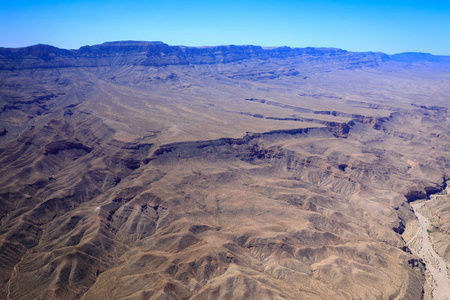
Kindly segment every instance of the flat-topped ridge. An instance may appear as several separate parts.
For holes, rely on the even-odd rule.
[[[77,50],[68,50],[42,44],[21,48],[0,48],[0,69],[16,69],[64,67],[86,67],[116,65],[148,65],[152,66],[173,65],[230,63],[242,60],[257,59],[267,60],[272,59],[284,59],[288,58],[304,60],[308,59],[316,61],[321,60],[341,62],[359,62],[363,65],[372,66],[390,60],[389,56],[383,53],[365,52],[352,52],[335,48],[292,48],[287,46],[274,48],[264,48],[260,46],[248,45],[232,45],[205,47],[171,46],[162,42],[124,41],[108,42],[102,44],[82,47]]]

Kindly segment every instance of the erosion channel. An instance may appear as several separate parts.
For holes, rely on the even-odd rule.
[[[412,252],[421,258],[426,265],[427,273],[427,284],[428,286],[425,291],[425,299],[429,299],[446,300],[450,299],[450,270],[449,266],[439,254],[435,250],[430,235],[430,229],[432,225],[430,220],[432,216],[426,205],[428,203],[435,200],[443,195],[432,195],[430,200],[422,200],[414,202],[411,205],[418,220],[418,226],[417,231],[408,242],[408,245]],[[450,189],[447,185],[446,194],[450,194]]]

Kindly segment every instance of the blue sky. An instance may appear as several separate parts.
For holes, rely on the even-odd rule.
[[[14,0],[10,1],[0,0],[0,47],[20,47],[42,43],[69,49],[76,49],[82,46],[102,43],[106,41],[133,40],[162,41],[171,45],[199,46],[233,44],[237,45],[248,44],[265,46],[318,47],[337,47],[352,51],[381,51],[389,54],[411,51],[450,55],[450,1],[434,0],[422,1],[408,0],[385,0],[377,1],[365,0],[269,1],[264,0],[254,1],[237,0],[219,1],[182,1],[172,0],[150,1],[96,0]]]

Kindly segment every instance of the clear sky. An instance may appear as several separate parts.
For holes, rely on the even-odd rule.
[[[425,1],[407,0],[319,0],[313,1],[293,0],[269,1],[265,0],[191,1],[165,0],[156,1],[106,0],[0,0],[0,47],[21,47],[40,43],[53,45],[61,48],[76,49],[85,45],[99,44],[107,41],[130,40],[162,41],[171,45],[202,46],[233,44],[237,45],[248,44],[265,46],[318,47],[335,47],[353,51],[380,51],[390,54],[411,51],[450,55],[450,0],[429,0]]]

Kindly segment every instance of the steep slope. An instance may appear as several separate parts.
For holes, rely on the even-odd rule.
[[[251,46],[234,46],[203,48],[175,47],[161,43],[115,42],[70,51],[41,45],[20,49],[1,49],[0,58],[1,113],[0,164],[3,175],[0,180],[0,262],[1,298],[12,299],[299,299],[421,299],[423,291],[425,266],[410,252],[401,236],[406,222],[415,219],[408,202],[441,191],[449,177],[450,154],[449,73],[444,67],[390,61],[383,53],[351,53],[336,49],[267,49]]]

